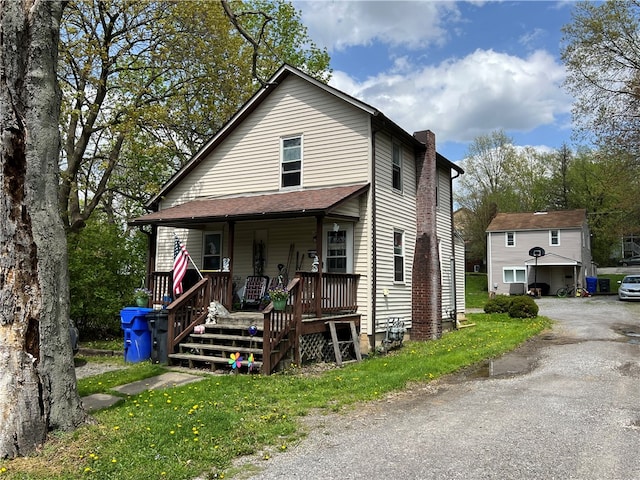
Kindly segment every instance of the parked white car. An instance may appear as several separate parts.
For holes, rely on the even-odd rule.
[[[623,278],[623,280],[618,282],[619,283],[618,296],[620,300],[625,300],[640,299],[640,275],[628,275]]]

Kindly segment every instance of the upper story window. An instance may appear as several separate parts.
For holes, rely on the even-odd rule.
[[[514,247],[516,244],[515,232],[506,232],[505,237],[505,245],[508,247]]]
[[[281,145],[281,188],[301,186],[302,162],[302,136],[282,138]]]
[[[398,191],[402,191],[402,150],[400,144],[393,143],[392,156],[392,185],[393,189]]]
[[[550,230],[549,233],[549,244],[553,246],[561,245],[560,244],[560,234],[559,230]]]

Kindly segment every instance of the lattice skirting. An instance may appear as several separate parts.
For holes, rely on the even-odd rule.
[[[327,341],[323,333],[313,333],[315,334],[303,335],[300,339],[301,359],[303,363],[308,362],[317,362],[326,361],[324,353],[327,343]]]

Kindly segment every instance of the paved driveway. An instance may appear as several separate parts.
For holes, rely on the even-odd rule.
[[[335,415],[312,419],[311,434],[298,445],[260,465],[265,470],[251,478],[262,479],[614,479],[640,479],[640,344],[640,303],[622,303],[613,297],[539,299],[540,313],[559,321],[552,331],[486,368],[465,376],[456,376],[366,407],[356,415]]]

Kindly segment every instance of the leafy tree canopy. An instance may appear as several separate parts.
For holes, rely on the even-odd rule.
[[[329,78],[329,58],[326,51],[318,49],[308,37],[298,12],[288,2],[256,0],[225,2],[227,9],[234,15],[233,22],[244,31],[244,38],[230,21],[221,2],[202,0],[188,2],[111,0],[106,1],[76,0],[67,5],[61,25],[59,79],[63,95],[61,122],[63,141],[59,203],[67,231],[79,231],[100,203],[107,211],[128,216],[203,144],[259,87],[257,78],[267,78],[283,63],[290,63],[324,82]],[[247,42],[246,37],[257,39],[255,44]]]
[[[563,27],[563,41],[562,58],[568,70],[566,87],[574,97],[573,118],[579,132],[590,139],[594,134],[596,142],[603,146],[633,153],[637,157],[640,152],[640,117],[638,113],[640,104],[640,2],[636,0],[613,0],[605,2],[579,2],[574,7],[572,22]]]

